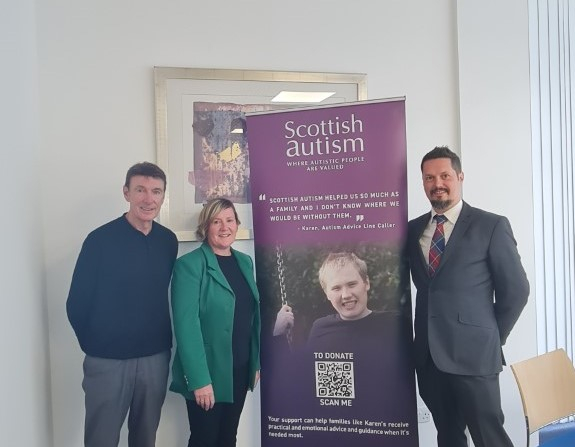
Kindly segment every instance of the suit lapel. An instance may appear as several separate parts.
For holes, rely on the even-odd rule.
[[[208,274],[212,276],[214,280],[220,284],[228,290],[235,296],[231,287],[222,272],[216,257],[209,245],[205,244],[201,246],[207,261]],[[248,257],[240,256],[236,250],[232,249],[232,254],[235,258],[241,271],[247,282],[255,298],[259,303],[259,295],[256,283],[253,277],[253,271],[251,267],[251,261]]]
[[[203,243],[201,247],[207,262],[207,270],[209,275],[217,282],[233,294],[231,287],[226,279],[223,274],[220,268],[216,257],[212,250],[207,243]]]
[[[250,258],[246,256],[239,256],[237,251],[232,249],[232,252],[236,259],[239,267],[251,290],[255,298],[259,303],[259,295],[257,287],[255,281],[253,277],[253,271]]]

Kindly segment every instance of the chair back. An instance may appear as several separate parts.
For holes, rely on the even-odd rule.
[[[569,416],[575,414],[575,368],[563,348],[511,365],[512,370],[520,392],[524,412],[526,419],[528,433],[530,434],[553,422]]]

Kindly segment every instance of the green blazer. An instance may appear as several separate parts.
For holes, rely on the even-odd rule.
[[[171,286],[171,294],[174,330],[177,347],[172,367],[172,382],[169,389],[181,394],[187,399],[195,399],[192,391],[212,383],[216,402],[233,402],[233,369],[232,338],[235,301],[235,296],[220,268],[216,257],[208,243],[203,243],[199,248],[177,259],[174,268]],[[253,260],[247,255],[232,249],[232,254],[235,258],[255,297],[249,365],[250,381],[250,389],[253,389],[256,373],[260,368],[259,350],[260,346],[260,320],[259,295],[254,278]]]

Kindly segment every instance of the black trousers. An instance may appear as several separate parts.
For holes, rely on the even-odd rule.
[[[236,441],[237,431],[247,392],[249,377],[248,378],[249,370],[247,365],[244,367],[234,369],[233,375],[234,391],[234,403],[216,403],[212,409],[207,411],[198,406],[195,401],[186,399],[186,403],[190,430],[190,434],[188,447],[236,447]]]
[[[504,416],[501,407],[501,401],[499,383],[499,374],[484,376],[467,376],[451,374],[438,370],[429,355],[426,365],[417,368],[417,375],[420,395],[431,412],[437,431],[437,439],[438,447],[468,447],[464,428],[468,427],[475,446],[480,447],[514,447],[503,426]]]

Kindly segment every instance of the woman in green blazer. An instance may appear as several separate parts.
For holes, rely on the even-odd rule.
[[[240,222],[232,202],[223,198],[209,200],[200,213],[196,235],[203,243],[199,248],[181,257],[176,262],[171,285],[173,321],[177,347],[172,369],[172,381],[170,389],[183,395],[186,400],[190,430],[189,447],[205,446],[222,447],[232,447],[236,445],[236,434],[247,391],[254,388],[259,379],[260,316],[258,291],[255,283],[252,259],[247,255],[231,248]]]

